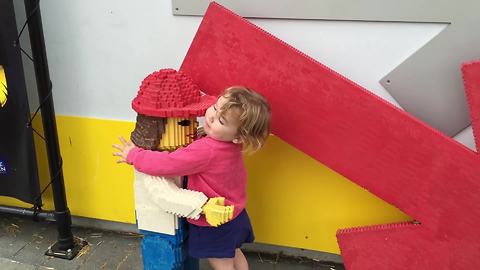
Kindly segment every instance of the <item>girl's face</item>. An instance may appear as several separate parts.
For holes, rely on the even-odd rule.
[[[220,117],[219,111],[222,106],[229,100],[222,96],[217,100],[217,102],[208,108],[205,115],[205,119],[204,130],[206,135],[214,139],[221,141],[229,141],[235,143],[242,143],[238,136],[239,134],[240,121],[239,119],[240,115],[240,111],[238,109],[234,108],[227,111]]]

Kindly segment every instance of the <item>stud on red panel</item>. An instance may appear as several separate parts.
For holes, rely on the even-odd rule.
[[[245,85],[262,93],[271,102],[273,117],[272,130],[274,134],[304,152],[420,221],[422,225],[410,225],[418,229],[404,231],[409,226],[374,228],[366,234],[362,231],[349,232],[348,237],[340,230],[338,237],[345,263],[352,269],[372,269],[368,262],[376,262],[377,269],[399,269],[393,263],[407,259],[424,270],[433,265],[462,266],[468,261],[473,266],[480,267],[472,253],[478,250],[480,233],[476,228],[480,221],[480,161],[477,155],[451,139],[374,95],[366,90],[219,5],[211,3],[180,69],[192,78],[208,94],[218,94],[226,87],[237,84]],[[445,250],[440,243],[447,243],[456,249]],[[387,236],[392,235],[393,242],[381,241]],[[369,250],[375,250],[379,253],[373,258]],[[430,250],[429,256],[421,250]],[[382,260],[382,251],[388,255]]]

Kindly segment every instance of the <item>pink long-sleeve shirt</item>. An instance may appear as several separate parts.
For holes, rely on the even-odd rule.
[[[127,157],[127,162],[135,167],[138,171],[155,176],[188,176],[188,189],[203,192],[208,198],[217,197],[225,197],[225,205],[234,205],[234,213],[233,218],[240,214],[245,207],[246,201],[246,172],[243,160],[241,145],[230,142],[225,142],[216,140],[209,137],[204,137],[197,140],[185,147],[172,152],[162,152],[146,150],[136,147],[131,150]],[[188,219],[188,222],[200,226],[210,226],[206,221],[205,217],[202,215],[198,220]]]

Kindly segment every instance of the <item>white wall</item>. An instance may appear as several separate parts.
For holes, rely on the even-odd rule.
[[[155,70],[168,67],[179,68],[201,20],[200,17],[173,16],[171,10],[171,1],[163,0],[120,1],[100,1],[87,0],[83,1],[41,1],[41,7],[50,71],[54,89],[55,110],[58,114],[134,121],[135,114],[129,105],[142,79]],[[388,72],[446,27],[440,24],[393,23],[255,19],[251,21],[314,58],[344,75],[395,105],[399,106],[377,81]],[[467,129],[458,137],[462,143],[473,148],[473,137],[471,129]],[[36,105],[32,100],[31,108]]]
[[[141,80],[147,75],[155,70],[166,67],[178,68],[187,50],[201,19],[197,17],[172,17],[170,9],[170,2],[165,0],[147,1],[43,1],[41,8],[51,76],[54,88],[56,114],[85,116],[103,118],[133,120],[135,115],[130,106],[131,100],[135,95]]]

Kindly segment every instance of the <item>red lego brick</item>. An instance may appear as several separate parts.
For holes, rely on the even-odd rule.
[[[262,93],[271,104],[273,118],[272,132],[283,140],[302,151],[418,220],[420,224],[385,225],[341,231],[337,235],[345,264],[349,270],[386,269],[433,269],[437,270],[458,269],[480,269],[479,251],[480,235],[480,158],[478,154],[382,99],[216,3],[211,3],[180,69],[191,77],[208,94],[217,94],[227,86],[238,84],[246,85]],[[475,90],[479,82],[478,72],[470,76],[467,69],[467,89]],[[475,108],[473,114],[478,116],[478,98],[470,103]],[[478,138],[478,120],[474,117],[474,128]]]
[[[192,80],[183,73],[172,69],[162,69],[147,76],[142,82],[137,95],[132,102],[132,108],[138,113],[143,115],[161,117],[180,117],[203,116],[207,108],[216,101],[216,97],[205,95],[201,96],[200,88],[194,84]]]

